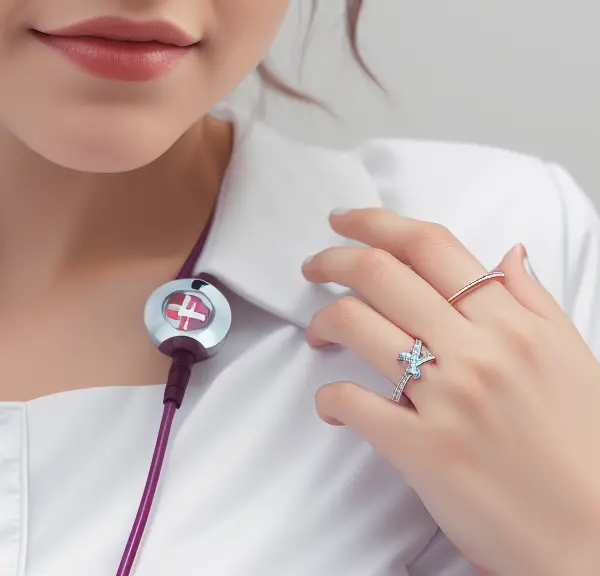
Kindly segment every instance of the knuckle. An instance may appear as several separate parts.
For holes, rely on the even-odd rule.
[[[309,336],[337,344],[343,344],[347,342],[355,332],[360,324],[359,322],[364,304],[356,298],[352,296],[344,296],[316,313],[313,318],[308,328],[307,332]]]
[[[430,423],[427,429],[427,436],[426,440],[428,451],[456,464],[468,458],[468,444],[464,439],[461,433],[461,423],[447,415],[441,416]]]
[[[526,318],[524,314],[519,317],[512,316],[498,319],[496,328],[499,339],[503,347],[508,347],[513,353],[517,353],[522,359],[531,358],[535,357],[535,352],[539,345],[540,335],[538,328],[531,319]]]
[[[433,250],[437,251],[451,249],[456,245],[457,240],[447,227],[441,224],[432,222],[418,222],[414,227],[409,241],[412,245],[411,250],[425,257]]]
[[[482,347],[477,350],[470,353],[467,357],[465,363],[469,368],[470,372],[476,376],[475,380],[486,384],[490,384],[501,379],[503,375],[503,367],[502,363],[499,359],[499,355],[491,350]]]
[[[324,337],[338,341],[340,333],[344,330],[358,317],[362,303],[356,298],[352,296],[344,296],[336,301],[315,313],[310,324],[309,329],[310,333],[317,336]]]
[[[374,235],[379,233],[385,225],[388,220],[391,213],[390,211],[382,208],[373,208],[371,209],[361,211],[360,215],[355,223],[358,228],[360,228],[361,232],[368,236]]]
[[[422,243],[425,243],[430,246],[450,246],[453,242],[453,235],[447,227],[441,224],[433,222],[423,222],[416,226],[415,235],[416,240]]]
[[[362,307],[361,302],[356,298],[352,296],[345,296],[330,304],[325,310],[327,311],[328,319],[330,322],[337,326],[341,326],[346,325],[357,318]]]
[[[374,275],[379,275],[384,272],[390,267],[398,263],[395,257],[385,250],[377,248],[372,248],[370,249],[366,249],[358,260],[358,268],[359,278]]]
[[[482,397],[485,392],[500,386],[506,381],[506,369],[504,359],[505,355],[503,351],[504,347],[488,340],[484,335],[480,335],[478,342],[462,351],[457,358],[457,366],[453,368],[452,385],[452,392],[461,403],[467,407],[474,408],[481,402],[485,402]]]
[[[478,381],[478,379],[468,375],[464,369],[457,373],[450,384],[448,394],[450,395],[453,406],[458,409],[461,414],[465,414],[473,415],[478,413],[483,406],[487,403],[484,397],[484,389]]]

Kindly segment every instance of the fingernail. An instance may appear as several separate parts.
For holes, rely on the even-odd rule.
[[[330,216],[341,216],[345,214],[349,211],[349,209],[344,207],[336,207],[338,208],[334,208],[330,213]]]
[[[538,278],[534,271],[532,266],[526,249],[524,245],[520,244],[521,251],[523,264],[526,271],[530,276],[538,280]]]
[[[302,266],[304,266],[303,267],[307,265],[313,260],[314,256],[315,255],[311,255],[304,259]]]
[[[328,419],[323,419],[325,423],[331,426],[336,427],[341,427],[346,426],[341,422],[333,418],[326,418]]]

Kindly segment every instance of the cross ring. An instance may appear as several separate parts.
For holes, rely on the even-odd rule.
[[[392,396],[393,402],[399,402],[405,388],[410,378],[419,379],[421,375],[420,366],[435,359],[435,356],[428,352],[423,346],[421,340],[416,339],[411,352],[402,352],[397,356],[398,361],[404,362],[408,364],[402,379],[397,383]]]

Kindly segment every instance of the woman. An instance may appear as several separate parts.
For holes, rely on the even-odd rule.
[[[463,445],[450,440],[451,486],[445,485],[446,468],[415,456],[431,447],[411,427],[426,405],[441,406],[447,375],[466,407],[479,406],[466,384],[499,381],[538,391],[531,378],[558,378],[556,394],[563,390],[567,361],[577,355],[574,368],[592,373],[598,368],[546,295],[525,280],[523,253],[513,252],[506,266],[506,287],[490,282],[452,308],[444,299],[498,262],[511,244],[526,243],[538,275],[593,347],[597,347],[599,223],[588,201],[563,169],[531,158],[484,148],[403,141],[372,141],[349,153],[299,146],[259,123],[213,106],[261,61],[288,7],[287,0],[192,1],[0,0],[0,170],[2,174],[0,380],[0,575],[9,576],[108,575],[117,571],[148,471],[171,359],[150,344],[141,317],[150,293],[179,274],[207,274],[228,299],[233,319],[227,343],[212,360],[195,365],[185,400],[174,422],[168,457],[141,548],[123,559],[118,573],[145,576],[204,572],[216,575],[470,575],[476,570],[439,530],[437,522],[481,570],[525,574],[534,564],[506,535],[521,534],[520,516],[505,517],[501,503],[525,512],[524,500],[504,498],[483,517],[476,515],[489,493],[453,464]],[[314,408],[314,393],[326,382],[354,381],[387,398],[408,368],[396,355],[409,350],[422,337],[437,359],[422,366],[423,379],[406,387],[416,411],[345,385],[324,387],[318,396],[319,413],[329,422],[349,423],[381,450],[392,466],[351,430],[324,425]],[[536,372],[520,360],[534,353],[529,328],[533,317],[550,318],[561,330],[537,330],[549,339],[538,345],[562,371]],[[591,432],[596,388],[590,384],[575,402],[561,394],[560,416],[580,408],[577,433]],[[470,460],[479,479],[517,477],[511,441],[502,459]],[[529,442],[519,427],[513,433],[524,442],[517,462],[530,462],[551,444]],[[446,224],[475,253],[477,261],[441,229],[404,219],[408,216]],[[585,513],[573,514],[578,534],[591,534]],[[508,375],[487,367],[489,358],[516,366]],[[435,429],[462,430],[453,411]],[[588,560],[588,540],[574,538],[582,565]],[[353,287],[372,307],[344,295],[338,284]],[[348,0],[349,22],[354,29],[361,2]],[[306,346],[305,328],[311,345],[338,342],[346,346],[325,351]],[[496,321],[504,315],[525,322],[523,331]],[[335,207],[380,209],[327,216]],[[522,482],[508,493],[527,496],[533,483]],[[497,556],[497,546],[510,545],[512,564]],[[301,268],[306,256],[334,246],[345,250],[324,252]],[[519,542],[535,555],[542,549],[526,540]],[[524,403],[522,424],[536,405]],[[550,534],[553,551],[563,532]],[[377,247],[356,249],[354,239]],[[411,432],[415,444],[396,432]]]

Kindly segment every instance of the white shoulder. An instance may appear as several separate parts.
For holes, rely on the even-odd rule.
[[[572,317],[581,331],[600,354],[600,220],[593,204],[568,172],[560,166],[532,156],[485,146],[396,139],[369,140],[352,151],[374,181],[384,206],[415,218],[442,223],[454,232],[487,267],[494,267],[509,249],[518,242],[525,244],[537,275]]]
[[[422,211],[434,217],[438,214],[444,218],[460,215],[468,208],[472,219],[480,218],[490,210],[519,201],[529,202],[547,197],[548,192],[557,193],[553,175],[545,162],[532,156],[481,145],[395,139],[368,140],[353,151],[377,184],[383,199],[390,209]],[[460,207],[453,211],[452,206]]]

